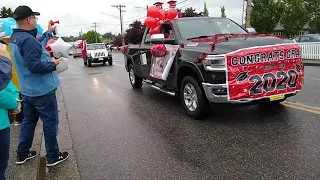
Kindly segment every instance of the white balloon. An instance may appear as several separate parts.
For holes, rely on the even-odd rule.
[[[69,50],[71,49],[72,45],[68,43],[66,43],[60,36],[55,43],[49,44],[50,48],[51,48],[53,53],[55,57],[60,57],[62,54],[62,56],[67,58],[69,55]]]
[[[58,74],[62,73],[62,72],[67,70],[68,68],[68,59],[66,58],[62,58],[62,59],[58,65],[57,65],[56,69],[56,73]]]

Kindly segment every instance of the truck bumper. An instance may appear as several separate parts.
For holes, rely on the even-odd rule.
[[[226,84],[218,84],[202,83],[206,96],[209,102],[216,103],[225,103],[240,104],[249,103],[257,101],[269,101],[269,97],[265,97],[260,99],[256,99],[250,98],[238,100],[229,100],[228,95],[228,85]],[[296,95],[296,94],[301,91],[299,90],[285,94],[285,98]]]
[[[90,58],[90,57],[87,59],[94,63],[106,62],[107,61],[113,58],[111,57],[113,56],[110,56],[106,57],[94,58]]]

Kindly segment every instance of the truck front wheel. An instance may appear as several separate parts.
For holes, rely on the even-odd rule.
[[[185,110],[188,116],[193,118],[196,119],[200,119],[204,118],[207,114],[209,109],[210,109],[210,105],[206,97],[204,92],[199,85],[199,84],[194,78],[190,76],[185,76],[181,83],[180,92],[180,97]]]
[[[135,73],[132,63],[131,65],[130,63],[129,68],[129,79],[131,84],[134,89],[138,89],[142,87],[142,79],[136,76]]]

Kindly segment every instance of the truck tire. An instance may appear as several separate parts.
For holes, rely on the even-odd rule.
[[[84,59],[83,58],[84,65],[87,66],[87,61]]]
[[[142,87],[142,79],[136,76],[135,73],[132,63],[131,65],[130,63],[129,68],[129,79],[131,84],[134,89],[138,89]]]
[[[206,97],[204,92],[197,81],[193,77],[189,76],[185,76],[187,77],[184,77],[181,83],[180,92],[180,97],[185,110],[187,115],[195,119],[203,119],[208,113],[209,108],[210,110],[210,105]]]
[[[108,61],[108,63],[111,67],[113,63],[113,59],[111,57]]]
[[[87,65],[88,67],[92,67],[92,61],[91,60],[87,60]]]

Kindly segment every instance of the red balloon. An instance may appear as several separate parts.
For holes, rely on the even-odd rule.
[[[49,45],[55,42],[57,40],[51,39],[49,39],[45,47],[45,48],[47,51],[51,51],[51,49]]]
[[[172,8],[170,8],[167,12],[167,19],[171,20],[176,18],[176,17],[178,13],[176,9]]]
[[[150,29],[149,34],[151,35],[156,34],[160,34],[160,25],[154,28]]]
[[[156,6],[150,6],[147,11],[147,16],[149,17],[158,18],[162,15],[161,14],[159,10]]]
[[[155,28],[160,25],[160,22],[154,18],[150,17],[147,17],[145,20],[145,24],[144,22],[145,26],[146,26],[150,28]]]
[[[160,11],[160,17],[158,17],[162,20],[166,19],[166,11],[162,9],[158,11]]]

